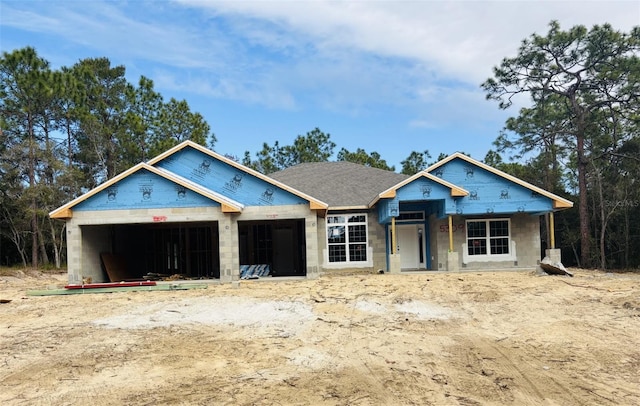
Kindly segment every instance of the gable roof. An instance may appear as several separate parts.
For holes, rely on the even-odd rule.
[[[68,203],[49,213],[50,218],[63,219],[73,218],[72,208],[77,205],[134,173],[142,170],[146,170],[164,178],[219,203],[223,212],[228,213],[240,213],[245,206],[216,192],[203,187],[192,182],[184,178],[162,169],[154,167],[146,163],[141,163],[134,166]]]
[[[323,201],[327,202],[331,210],[348,209],[362,209],[370,207],[370,203],[377,197],[380,192],[408,178],[406,175],[345,161],[330,162],[302,163],[269,175],[278,181],[288,184],[297,189],[316,196]]]
[[[529,183],[514,176],[506,173],[481,162],[459,152],[457,152],[441,160],[424,170],[424,172],[431,172],[449,162],[455,159],[461,159],[471,164],[481,168],[487,171],[517,184],[552,200],[554,209],[564,209],[573,207],[573,202],[570,201]]]
[[[259,172],[245,166],[192,141],[187,140],[146,162],[150,165],[154,165],[171,155],[187,147],[193,148],[209,156],[225,163],[237,169],[260,179],[279,188],[287,191],[303,199],[308,201],[312,210],[327,210],[328,204],[298,189],[285,184],[272,177],[267,176]]]
[[[452,197],[459,197],[466,196],[470,193],[468,191],[429,173],[424,171],[421,171],[380,193],[370,204],[372,207],[380,198],[395,198],[398,189],[422,177],[449,188]]]

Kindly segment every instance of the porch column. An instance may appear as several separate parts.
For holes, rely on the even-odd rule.
[[[448,221],[449,241],[449,252],[453,252],[454,251],[453,246],[454,248],[453,241],[453,228],[452,215],[449,215],[448,217]]]
[[[449,215],[448,218],[449,240],[449,249],[447,255],[447,271],[459,271],[459,253],[454,251],[453,236],[453,224],[452,215]]]
[[[396,232],[395,221],[395,217],[392,217],[391,220],[392,220],[391,225],[392,240],[391,243],[392,245],[391,250],[391,254],[396,254],[397,241]]]
[[[549,213],[549,224],[550,244],[550,248],[545,250],[545,258],[542,260],[547,260],[553,264],[561,264],[561,250],[555,248],[555,226],[554,215],[553,211]]]
[[[555,249],[555,244],[554,217],[554,213],[553,211],[549,213],[549,220],[550,226],[549,224],[550,240],[550,249]]]

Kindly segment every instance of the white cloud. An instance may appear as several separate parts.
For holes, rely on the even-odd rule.
[[[221,42],[208,42],[207,47],[210,52],[202,52],[203,32],[195,32],[169,19],[165,21],[146,20],[133,12],[131,16],[118,3],[100,2],[76,2],[72,1],[46,2],[40,1],[25,5],[33,9],[21,10],[5,2],[2,7],[2,26],[16,28],[32,33],[44,33],[55,38],[64,46],[75,44],[99,51],[101,56],[111,56],[133,60],[147,60],[162,63],[171,66],[191,68],[200,67],[214,67],[217,61],[210,57],[212,47],[220,54],[225,54],[225,44]]]
[[[180,4],[222,14],[262,21],[268,21],[284,30],[285,34],[275,38],[269,35],[251,37],[266,46],[275,46],[284,38],[286,43],[298,38],[313,38],[314,46],[321,52],[328,53],[336,49],[352,49],[358,52],[366,52],[386,57],[405,58],[437,68],[441,77],[453,77],[477,85],[491,74],[491,67],[499,63],[503,57],[516,54],[520,41],[535,32],[545,33],[551,19],[557,19],[566,28],[578,24],[590,25],[610,22],[615,28],[628,31],[632,26],[640,24],[640,1],[389,1],[357,1],[339,2],[317,1],[260,1],[210,2],[194,0],[180,0]]]
[[[412,118],[406,121],[410,128],[435,128],[455,115],[479,120],[500,115],[495,103],[486,102],[479,85],[491,75],[491,68],[506,56],[515,55],[520,42],[534,32],[545,33],[550,20],[557,19],[566,28],[579,23],[589,26],[609,21],[615,28],[627,31],[640,22],[640,1],[297,1],[217,1],[179,0],[175,2],[85,2],[66,0],[57,2],[3,2],[2,25],[33,33],[44,33],[60,41],[63,48],[76,43],[110,58],[115,64],[122,64],[152,78],[158,89],[189,93],[285,110],[305,109],[305,105],[354,116],[365,116],[380,106],[405,109]],[[74,55],[73,64],[77,59],[96,55]]]

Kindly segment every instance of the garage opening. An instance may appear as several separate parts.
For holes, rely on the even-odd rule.
[[[191,278],[219,278],[218,231],[216,224],[181,224],[177,227],[170,225],[158,225],[146,227],[145,268],[154,272],[172,275],[176,274]]]
[[[306,276],[306,248],[304,219],[294,219],[292,220],[254,221],[238,222],[239,238],[239,256],[241,267],[241,274],[248,269],[257,269],[259,276]]]
[[[179,275],[184,278],[210,279],[220,277],[219,245],[218,222],[205,222],[207,223],[147,224],[142,224],[99,226],[103,231],[99,233],[109,242],[110,247],[101,250],[102,266],[106,268],[108,266],[117,267],[117,277],[113,278],[108,269],[104,269],[108,275],[110,280],[141,279],[150,275],[167,276]]]

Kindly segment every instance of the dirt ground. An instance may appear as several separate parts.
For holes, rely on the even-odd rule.
[[[439,273],[403,275],[326,275],[317,280],[278,281],[265,279],[184,291],[111,293],[64,296],[26,296],[26,291],[64,285],[65,276],[18,272],[15,276],[0,276],[0,299],[11,302],[0,304],[0,405],[128,404],[133,405],[181,404],[227,405],[640,405],[640,274],[573,270],[576,276],[542,276],[534,272]]]

